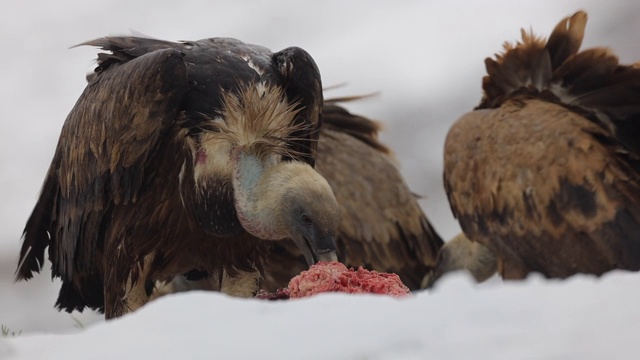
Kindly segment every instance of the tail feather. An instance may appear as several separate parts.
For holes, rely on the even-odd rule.
[[[498,107],[505,98],[522,89],[540,92],[548,88],[554,76],[554,71],[563,65],[566,61],[577,53],[582,43],[587,19],[586,13],[578,12],[572,16],[563,19],[556,27],[547,41],[540,37],[535,36],[532,32],[521,31],[522,41],[514,44],[504,43],[504,53],[496,55],[496,59],[486,58],[485,64],[488,75],[483,78],[483,88],[485,92],[485,97],[480,107]]]
[[[562,64],[570,57],[576,54],[580,48],[583,40],[587,21],[587,13],[580,11],[572,16],[565,18],[558,23],[552,32],[546,44],[546,49],[550,55],[551,65],[554,70]]]
[[[609,49],[597,48],[584,51],[574,56],[574,57],[560,65],[554,72],[554,80],[564,85],[575,93],[577,91],[588,92],[601,87],[603,82],[608,81],[608,76],[613,74],[618,67],[618,58]]]
[[[635,151],[640,151],[640,69],[640,63],[627,66],[620,64],[618,58],[611,50],[604,48],[595,48],[579,52],[583,40],[587,19],[587,13],[580,11],[560,21],[546,41],[530,32],[522,31],[522,41],[515,44],[504,44],[504,53],[496,55],[495,59],[488,58],[485,62],[488,75],[483,78],[484,97],[477,109],[498,107],[507,99],[518,95],[538,97],[553,101],[579,112],[605,128]]]
[[[548,41],[522,29],[521,31],[522,41],[514,44],[504,43],[504,53],[496,55],[496,59],[486,58],[485,64],[488,75],[483,78],[483,88],[486,94],[480,107],[497,107],[505,98],[522,89],[541,92],[549,87],[557,70],[578,52],[583,40],[587,17],[586,13],[580,11],[570,17],[564,18],[554,29]]]
[[[32,279],[34,272],[39,273],[42,269],[44,262],[45,250],[50,242],[50,236],[54,236],[49,231],[52,221],[51,215],[57,193],[57,183],[52,176],[48,176],[43,188],[39,199],[25,227],[23,234],[23,243],[17,268],[15,274],[15,281]]]

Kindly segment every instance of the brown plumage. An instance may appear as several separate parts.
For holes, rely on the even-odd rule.
[[[612,269],[640,270],[640,124],[640,69],[619,64],[617,57],[608,49],[596,48],[579,52],[587,19],[585,12],[578,12],[558,23],[547,42],[522,30],[522,42],[505,46],[505,52],[485,61],[488,75],[483,78],[484,97],[476,109],[460,118],[451,128],[446,139],[444,181],[452,210],[468,238],[483,245],[496,256],[496,263],[487,262],[489,266],[496,266],[504,279],[521,279],[533,271],[552,278],[564,278],[577,273],[601,274]],[[438,272],[448,265],[440,263]]]
[[[338,257],[341,262],[352,267],[362,266],[373,270],[397,273],[408,287],[414,290],[420,288],[422,278],[431,270],[442,241],[430,224],[403,178],[389,149],[378,140],[379,124],[363,117],[352,114],[332,102],[324,105],[323,114],[324,123],[321,131],[315,168],[331,185],[341,210],[341,219],[336,240]],[[265,268],[264,288],[269,291],[286,286],[290,279],[305,268],[304,260],[292,242],[284,241],[275,245]]]
[[[187,273],[215,276],[222,291],[239,296],[252,296],[258,289],[262,268],[271,240],[294,239],[309,263],[335,259],[335,232],[338,225],[338,207],[328,183],[313,170],[323,100],[319,72],[312,58],[302,49],[290,48],[274,53],[265,48],[225,38],[176,43],[152,39],[107,37],[86,43],[112,52],[99,54],[98,65],[85,90],[67,118],[39,200],[25,228],[17,279],[28,279],[42,268],[47,246],[54,276],[63,280],[56,306],[68,311],[92,308],[105,311],[107,318],[117,317],[146,303],[156,281]]]

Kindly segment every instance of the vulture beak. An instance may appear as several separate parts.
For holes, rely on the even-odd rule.
[[[309,266],[321,261],[324,262],[328,262],[337,261],[335,238],[332,234],[325,234],[317,236],[294,236],[293,239],[296,244],[302,252]]]

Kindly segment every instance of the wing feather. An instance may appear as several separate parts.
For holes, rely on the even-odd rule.
[[[24,259],[22,267],[18,269],[18,278],[28,278],[41,269],[45,246],[50,245],[50,258],[53,264],[53,274],[69,281],[74,267],[91,272],[95,270],[94,264],[101,249],[104,233],[104,222],[107,218],[110,204],[126,204],[136,201],[137,194],[145,185],[145,165],[154,154],[167,128],[176,118],[187,84],[186,67],[181,53],[172,48],[152,52],[122,63],[114,63],[94,77],[88,85],[67,118],[40,198],[24,232],[24,241],[21,255]]]

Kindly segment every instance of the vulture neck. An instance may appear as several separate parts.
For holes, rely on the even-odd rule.
[[[235,149],[232,154],[233,170],[233,182],[235,206],[238,218],[244,229],[252,235],[261,239],[272,240],[280,240],[288,236],[282,229],[284,228],[280,216],[281,202],[271,196],[272,190],[275,185],[273,177],[269,175],[277,165],[276,161],[262,160],[255,156],[240,149]]]
[[[441,251],[448,252],[448,262],[445,269],[447,271],[453,271],[465,269],[470,273],[478,283],[483,282],[495,274],[497,270],[497,259],[492,251],[480,243],[469,240],[463,232],[446,243]]]

